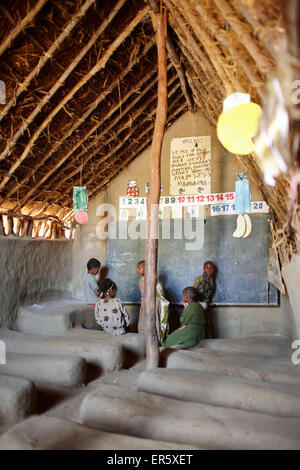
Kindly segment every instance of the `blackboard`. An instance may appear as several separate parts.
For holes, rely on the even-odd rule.
[[[173,303],[180,303],[182,289],[192,284],[195,278],[202,274],[204,261],[209,260],[215,263],[218,269],[217,280],[217,288],[213,303],[217,305],[267,305],[267,268],[269,256],[269,247],[270,241],[268,220],[271,216],[263,214],[252,214],[251,218],[252,224],[252,231],[248,238],[236,238],[232,236],[236,228],[237,215],[212,217],[205,220],[194,219],[189,227],[184,227],[185,219],[173,219],[163,223],[170,223],[170,239],[162,239],[162,221],[160,221],[160,233],[158,257],[158,274],[164,288],[166,298]],[[126,221],[110,223],[109,233],[115,238],[108,238],[106,263],[108,270],[108,276],[115,281],[118,287],[118,296],[125,302],[140,302],[139,277],[136,272],[136,265],[139,260],[144,259],[145,245],[145,239],[119,239],[118,234],[122,232],[124,237]],[[186,243],[190,241],[183,237],[179,239],[174,239],[174,230],[178,232],[178,224],[182,224],[182,231],[191,238],[191,233],[197,228],[199,240],[203,234],[203,248],[195,250],[186,250]],[[269,291],[269,305],[276,306],[280,303],[277,289],[271,285]],[[145,221],[139,222],[141,230],[145,232]]]

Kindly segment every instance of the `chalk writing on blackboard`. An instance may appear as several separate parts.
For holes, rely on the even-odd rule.
[[[178,138],[172,139],[170,151],[170,191],[171,195],[189,194],[210,193],[211,189],[211,136],[198,136],[200,137]]]

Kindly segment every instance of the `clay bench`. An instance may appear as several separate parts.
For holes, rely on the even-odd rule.
[[[19,312],[16,324],[16,330],[23,333],[46,336],[62,336],[69,335],[76,338],[97,341],[106,341],[121,344],[124,349],[124,362],[123,367],[129,367],[145,356],[145,344],[143,335],[139,335],[135,333],[127,333],[126,335],[116,336],[108,335],[101,331],[96,329],[96,325],[94,317],[94,307],[86,304],[69,301],[54,301],[45,303],[45,308],[39,310],[33,307],[22,307]]]
[[[11,376],[22,377],[28,379],[34,383],[36,387],[40,390],[48,389],[48,387],[77,387],[85,382],[87,371],[87,367],[84,359],[80,357],[61,355],[54,355],[19,353],[6,353],[6,364],[0,364],[0,374],[5,374]]]
[[[111,450],[115,451],[124,450],[147,450],[198,449],[192,446],[183,446],[173,443],[155,440],[151,440],[111,433],[99,430],[91,429],[85,426],[68,420],[45,416],[33,416],[16,425],[0,436],[0,450]]]
[[[22,419],[34,411],[36,400],[36,391],[34,385],[27,379],[0,374],[0,424],[13,423]]]
[[[279,416],[300,418],[300,385],[290,384],[281,384],[252,380],[213,373],[190,370],[172,369],[160,369],[146,370],[139,374],[137,382],[137,387],[140,391],[191,402],[207,403],[211,405],[248,410]]]
[[[31,306],[21,307],[18,313],[16,325],[16,329],[21,332],[25,333],[50,336],[63,335],[71,329],[77,326],[94,329],[96,328],[96,323],[94,317],[94,307],[86,304],[72,301],[62,300],[58,301],[50,301],[42,305],[45,307],[41,309]]]
[[[176,442],[181,445],[187,444],[207,449],[300,449],[300,418],[285,418],[252,412],[183,401],[142,392],[115,385],[100,384],[98,389],[87,395],[83,400],[80,411],[80,418],[82,423],[88,426],[110,432],[150,439]]]
[[[123,346],[117,342],[94,340],[68,336],[45,336],[21,333],[4,328],[0,330],[0,340],[4,341],[6,345],[6,351],[9,353],[18,353],[37,354],[53,356],[70,356],[81,357],[85,359],[88,365],[92,366],[98,370],[98,373],[121,369],[123,358]]]
[[[251,335],[246,338],[234,339],[210,339],[202,340],[197,347],[213,350],[228,352],[235,352],[259,355],[272,356],[272,357],[276,356],[279,358],[285,358],[289,360],[293,351],[291,348],[292,341],[286,337],[280,335],[263,334],[259,335]]]
[[[227,352],[216,350],[209,350],[200,348],[182,349],[166,349],[161,352],[161,363],[168,368],[177,369],[186,369],[198,371],[215,373],[245,378],[246,379],[287,384],[300,384],[300,369],[291,362],[271,357],[237,352]]]
[[[124,349],[124,358],[123,367],[126,368],[130,367],[140,360],[144,359],[145,355],[145,344],[144,335],[139,334],[135,333],[127,333],[123,335],[114,335],[116,336],[109,335],[99,330],[91,330],[77,327],[72,329],[67,332],[67,336],[68,335],[75,338],[80,338],[88,340],[99,341],[103,341],[110,342],[122,345]]]

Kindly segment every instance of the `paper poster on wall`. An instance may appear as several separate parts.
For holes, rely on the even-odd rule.
[[[197,136],[199,137],[178,138],[172,139],[170,150],[170,195],[209,193],[211,192],[211,136]]]

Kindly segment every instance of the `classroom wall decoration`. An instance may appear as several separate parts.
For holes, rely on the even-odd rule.
[[[211,136],[198,136],[200,137],[176,138],[172,139],[170,150],[170,195],[185,195],[206,193],[210,193],[211,189]]]
[[[135,180],[129,180],[128,185],[127,191],[127,195],[133,197],[138,197],[139,195],[139,190],[137,185],[137,181]]]

